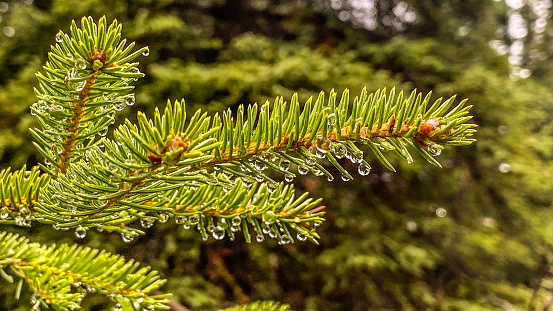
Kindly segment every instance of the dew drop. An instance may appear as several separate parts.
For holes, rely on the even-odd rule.
[[[307,174],[309,170],[308,170],[307,166],[303,165],[302,165],[298,167],[298,173],[302,175],[306,175]]]
[[[241,217],[237,215],[238,216],[234,216],[231,220],[231,225],[234,226],[239,226],[241,223]]]
[[[270,193],[274,193],[277,189],[279,185],[278,183],[274,182],[268,182],[267,185],[267,189]]]
[[[63,40],[63,35],[60,31],[59,33],[57,33],[55,37],[55,41],[58,43],[61,43]]]
[[[135,97],[134,94],[132,94],[128,95],[125,99],[125,104],[129,106],[130,106],[134,105],[136,100],[135,101]]]
[[[284,177],[286,182],[292,182],[294,178],[294,176],[292,175],[285,175],[285,177]]]
[[[362,163],[358,166],[358,172],[360,175],[365,176],[369,174],[371,170],[371,167]]]
[[[252,186],[254,182],[255,181],[251,178],[247,177],[244,177],[240,178],[240,179],[243,185],[244,186],[248,188]]]
[[[123,110],[125,107],[126,106],[124,101],[120,100],[117,100],[113,102],[112,106],[114,110],[119,111]]]
[[[112,102],[113,100],[113,98],[106,92],[104,92],[102,98],[103,96],[103,99],[107,102]]]
[[[258,171],[262,171],[266,169],[266,167],[265,163],[264,163],[260,161],[256,161],[255,163],[255,167]]]
[[[284,171],[288,171],[288,170],[290,166],[290,161],[285,159],[281,159],[279,163],[279,168]]]
[[[184,223],[187,219],[186,216],[181,215],[177,215],[176,217],[175,215],[175,222],[176,224],[180,224]]]
[[[220,226],[216,226],[213,230],[212,234],[215,239],[218,240],[222,240],[225,236],[226,231]]]
[[[75,236],[80,239],[84,238],[86,236],[87,230],[87,229],[81,226],[80,226],[75,229]]]
[[[263,214],[262,218],[264,222],[268,224],[272,224],[276,221],[277,217],[273,211],[267,211],[267,212]]]
[[[158,218],[160,223],[166,223],[168,221],[169,217],[169,215],[165,213],[161,212],[159,213],[158,214]]]
[[[3,207],[0,211],[0,219],[6,219],[9,215],[9,209],[7,207]]]
[[[87,68],[88,62],[82,58],[79,58],[75,60],[75,67],[83,70]]]
[[[200,218],[199,214],[194,214],[189,217],[190,226],[191,225],[193,226],[196,225],[199,223]]]
[[[297,239],[302,242],[307,240],[307,236],[304,232],[300,231],[298,231],[297,234]]]
[[[206,176],[205,180],[208,185],[218,185],[219,183],[218,179],[214,176],[213,175],[209,175],[207,176]]]
[[[117,303],[114,307],[114,311],[122,311],[123,309],[121,305],[122,304]]]
[[[125,243],[129,243],[133,242],[136,238],[136,235],[133,233],[121,233],[121,237],[123,242]]]
[[[108,131],[108,128],[106,128],[108,127],[104,128],[98,131],[98,135],[103,137],[107,135]]]
[[[328,115],[327,120],[327,124],[330,125],[335,125],[336,123],[336,117],[335,113],[332,113]]]
[[[155,222],[155,218],[153,217],[147,216],[142,218],[141,218],[140,222],[142,227],[146,229],[152,227]]]
[[[224,183],[222,187],[224,192],[228,193],[232,191],[233,187],[234,186],[230,183]]]
[[[259,244],[260,243],[264,241],[264,236],[259,234],[256,236],[256,240]]]
[[[436,215],[441,218],[446,216],[447,212],[445,209],[440,207],[436,209]]]
[[[285,234],[284,233],[281,237],[281,241],[280,239],[281,244],[286,245],[286,244],[290,244],[291,242],[291,240],[289,236]]]
[[[347,175],[346,174],[342,174],[341,177],[342,180],[346,182],[351,180],[351,178]]]
[[[333,143],[331,146],[332,151],[335,157],[339,159],[342,159],[346,154],[346,148],[340,143]]]
[[[429,145],[427,148],[428,152],[433,156],[439,156],[441,153],[441,149],[443,148],[439,145]]]
[[[334,179],[335,178],[331,175],[327,177],[327,181],[332,182]]]
[[[142,53],[142,55],[146,57],[150,55],[150,52],[148,47],[145,47],[145,48]]]
[[[317,151],[322,154],[323,154],[323,158],[325,153],[326,154],[330,148],[331,143],[329,139],[325,137],[319,137],[316,141],[315,146],[316,144]]]

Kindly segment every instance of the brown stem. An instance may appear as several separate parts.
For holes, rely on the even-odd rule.
[[[65,174],[70,165],[70,161],[78,133],[80,124],[84,116],[84,111],[91,93],[91,88],[95,81],[100,71],[96,70],[90,78],[86,80],[86,83],[84,87],[79,93],[79,101],[74,102],[74,115],[69,122],[70,126],[67,131],[72,133],[64,139],[62,152],[58,161],[59,173]]]

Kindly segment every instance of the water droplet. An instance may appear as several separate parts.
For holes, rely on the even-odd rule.
[[[216,226],[213,230],[212,234],[215,239],[217,240],[221,240],[225,237],[225,233],[226,233],[225,229],[220,226]]]
[[[281,237],[280,243],[284,245],[292,243],[291,242],[291,240],[289,236],[285,234],[284,233]]]
[[[256,240],[259,244],[260,243],[264,241],[264,236],[259,234],[256,236]]]
[[[279,168],[284,171],[288,171],[288,170],[290,166],[290,161],[285,159],[281,159],[279,163]]]
[[[135,104],[135,98],[134,94],[132,94],[128,95],[125,99],[125,104],[129,106],[131,106]]]
[[[368,165],[363,164],[365,163],[361,163],[358,167],[358,173],[363,176],[365,176],[369,174],[371,170],[371,167]]]
[[[334,179],[335,178],[331,175],[327,177],[327,181],[332,182]]]
[[[306,175],[307,174],[309,170],[308,170],[307,166],[303,165],[302,165],[298,167],[298,173],[302,175]]]
[[[266,167],[265,163],[262,162],[258,160],[258,161],[255,162],[255,167],[258,171],[262,171],[266,169]]]
[[[307,155],[305,159],[305,163],[309,166],[312,166],[316,164],[317,159],[316,155],[317,149],[313,144],[309,149],[310,154]]]
[[[447,212],[443,207],[442,209],[441,207],[436,209],[436,215],[439,217],[445,217],[447,213]]]
[[[122,304],[117,303],[114,307],[114,311],[122,311],[123,309],[121,305]]]
[[[114,110],[119,111],[120,111],[124,109],[126,105],[124,101],[120,100],[115,100],[112,105]]]
[[[436,145],[429,145],[427,148],[428,151],[430,155],[434,156],[438,156],[442,153],[441,152],[442,147],[439,145],[434,144]]]
[[[136,238],[136,236],[135,234],[131,232],[132,233],[121,233],[121,237],[123,242],[125,243],[129,243],[133,242]]]
[[[323,158],[325,153],[326,154],[330,148],[331,143],[329,139],[325,137],[319,137],[316,141],[315,146],[316,144],[317,151],[323,154]]]
[[[333,153],[336,158],[341,159],[346,155],[346,148],[340,143],[334,143],[330,145]]]
[[[166,223],[168,221],[169,217],[169,215],[165,213],[161,212],[159,214],[158,212],[159,219],[158,217],[159,221],[159,222],[164,223]]]
[[[335,125],[336,123],[336,117],[335,113],[332,113],[328,115],[327,120],[327,124],[330,125]]]
[[[199,214],[194,214],[189,217],[190,226],[191,225],[193,226],[196,225],[199,223],[200,218]]]
[[[274,182],[268,182],[267,185],[267,189],[270,193],[274,193],[277,189],[279,185],[278,183]]]
[[[247,177],[244,177],[240,178],[241,181],[244,186],[249,188],[250,187],[253,185],[254,181],[252,178]]]
[[[347,175],[346,174],[342,174],[341,177],[342,180],[346,182],[351,180],[351,178]]]
[[[58,43],[61,43],[63,40],[63,35],[60,31],[59,33],[57,33],[55,37],[55,41]]]
[[[218,179],[213,175],[210,175],[206,176],[205,180],[208,185],[218,185],[219,183]]]
[[[108,128],[106,128],[108,127],[104,128],[98,131],[98,135],[103,137],[107,135],[108,131]]]
[[[509,164],[505,163],[501,163],[499,166],[499,171],[502,173],[507,173],[511,171],[511,166]]]
[[[298,231],[297,234],[297,239],[302,242],[307,240],[307,235],[302,231]]]
[[[231,225],[234,226],[239,226],[241,223],[241,217],[237,215],[238,216],[234,216],[231,220]]]
[[[187,221],[187,220],[186,216],[181,215],[177,215],[176,217],[175,215],[175,223],[177,224],[181,224],[186,221]]]
[[[272,224],[276,221],[277,217],[273,211],[266,211],[268,212],[264,213],[262,217],[263,221],[267,224]]]
[[[75,229],[75,233],[76,237],[81,239],[85,237],[87,232],[87,229],[81,226],[80,226]]]
[[[224,192],[228,193],[233,190],[233,185],[230,183],[224,183],[222,187]]]
[[[115,111],[111,110],[113,111],[109,111],[106,115],[107,118],[109,119],[113,119],[115,115]]]
[[[284,177],[286,182],[292,182],[294,178],[294,176],[292,175],[285,175],[285,177]]]
[[[155,222],[155,218],[150,216],[146,216],[142,218],[141,218],[140,222],[142,227],[146,229],[152,227]]]
[[[88,62],[82,58],[79,58],[75,60],[75,67],[83,70],[87,68]]]
[[[106,92],[104,92],[102,97],[103,97],[104,100],[108,102],[112,102],[113,101],[113,97],[112,97]]]
[[[9,209],[7,207],[3,207],[0,211],[0,219],[6,219],[9,215]]]
[[[82,81],[75,84],[75,90],[78,92],[82,91],[86,85],[87,81]]]
[[[146,57],[150,55],[150,52],[148,47],[145,47],[145,48],[142,53],[142,55]]]

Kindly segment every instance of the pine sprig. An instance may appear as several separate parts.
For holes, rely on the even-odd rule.
[[[126,39],[121,40],[121,25],[115,21],[107,27],[106,18],[102,17],[97,24],[90,18],[82,18],[80,29],[73,20],[70,30],[70,36],[60,31],[56,36],[56,45],[52,47],[43,73],[38,73],[39,89],[34,89],[39,101],[31,106],[31,112],[36,115],[42,129],[30,130],[38,143],[34,143],[44,157],[47,165],[42,168],[54,176],[59,172],[64,174],[70,165],[82,158],[83,154],[94,144],[96,135],[105,136],[109,125],[113,122],[115,112],[122,110],[125,106],[134,104],[134,94],[130,93],[134,87],[129,84],[143,75],[137,68],[138,63],[130,63],[140,55],[149,54],[147,46],[132,53],[134,43],[126,44]]]
[[[149,120],[140,112],[138,116],[139,126],[134,125],[128,121],[114,132],[115,140],[102,139],[104,152],[96,145],[85,154],[85,160],[76,163],[63,175],[52,181],[50,187],[41,192],[42,199],[37,205],[37,210],[42,215],[41,222],[52,224],[58,229],[75,228],[78,236],[83,236],[90,227],[121,233],[124,241],[129,242],[144,231],[127,226],[139,219],[144,228],[148,228],[157,220],[165,223],[172,215],[176,222],[188,228],[197,227],[205,241],[210,234],[217,240],[227,235],[233,240],[236,231],[242,231],[247,241],[251,242],[250,229],[255,232],[257,241],[262,241],[265,235],[276,239],[283,244],[293,242],[292,232],[301,240],[309,239],[315,243],[318,236],[314,229],[323,221],[320,200],[313,200],[305,194],[298,197],[292,186],[281,183],[258,183],[247,175],[241,179],[230,179],[224,170],[220,175],[210,171],[201,164],[213,158],[209,153],[218,143],[209,136],[215,131],[203,129],[209,125],[209,118],[198,111],[186,125],[184,102],[168,103],[163,115],[156,110],[153,120]],[[192,126],[201,123],[202,127]]]
[[[290,311],[291,309],[289,305],[279,303],[271,301],[260,301],[242,305],[235,306],[219,311]]]
[[[150,271],[150,267],[140,268],[138,263],[131,260],[127,262],[120,256],[97,250],[83,247],[62,245],[42,246],[37,243],[31,243],[25,238],[17,235],[4,232],[0,232],[0,276],[5,280],[11,283],[18,279],[18,290],[16,294],[17,298],[25,281],[32,291],[31,305],[33,310],[38,310],[42,307],[50,306],[57,310],[70,310],[79,309],[81,301],[87,294],[96,292],[110,297],[121,310],[123,305],[139,310],[170,309],[167,305],[167,295],[151,295],[152,292],[160,288],[166,281],[161,279],[156,271]]]
[[[0,170],[0,224],[14,224],[20,226],[31,226],[31,222],[35,218],[35,213],[36,203],[39,197],[41,189],[46,188],[50,181],[50,177],[46,174],[41,174],[38,167],[34,167],[28,172],[25,165],[21,170],[13,172],[8,169]],[[42,216],[36,215],[37,218]]]

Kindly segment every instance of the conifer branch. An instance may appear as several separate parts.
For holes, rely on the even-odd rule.
[[[70,30],[71,36],[60,31],[56,36],[56,45],[52,47],[48,61],[44,67],[44,73],[38,73],[39,89],[35,89],[38,100],[31,108],[31,112],[36,116],[42,128],[30,130],[37,141],[36,146],[45,159],[44,170],[55,176],[59,173],[65,174],[70,165],[82,158],[85,151],[95,144],[95,135],[105,136],[109,125],[113,120],[116,111],[122,110],[125,106],[134,104],[134,94],[129,93],[134,87],[129,84],[143,75],[137,68],[137,63],[130,62],[140,55],[149,53],[147,47],[132,52],[134,42],[125,47],[126,39],[121,40],[121,25],[115,21],[108,27],[104,16],[95,24],[91,17],[82,19],[80,29],[73,20]]]
[[[33,292],[31,300],[32,310],[39,310],[41,306],[46,307],[50,306],[57,310],[72,310],[80,308],[81,301],[87,294],[96,292],[110,297],[116,304],[116,308],[127,310],[141,310],[170,309],[167,305],[167,295],[150,295],[166,282],[161,279],[156,271],[150,271],[149,267],[139,268],[139,264],[131,260],[127,262],[120,256],[101,251],[75,246],[60,245],[42,246],[37,243],[30,243],[26,238],[0,231],[0,276],[11,284],[15,279],[19,279],[19,289],[24,281]]]
[[[220,311],[290,311],[291,309],[289,305],[279,303],[271,301],[260,301],[254,302],[249,304],[234,306]]]

